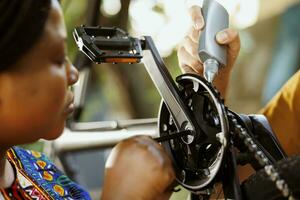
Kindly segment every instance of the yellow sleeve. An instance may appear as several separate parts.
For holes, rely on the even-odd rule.
[[[261,111],[268,119],[275,133],[283,147],[288,155],[300,154],[300,71],[298,71],[281,89],[265,107]]]

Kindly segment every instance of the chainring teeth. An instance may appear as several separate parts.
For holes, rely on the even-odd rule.
[[[215,138],[218,132],[227,131],[228,124],[225,124],[225,128],[222,126],[221,121],[220,111],[218,109],[218,105],[224,115],[225,111],[219,92],[201,78],[188,75],[183,75],[177,79],[178,85],[181,95],[181,97],[184,102],[189,108],[198,125],[201,123],[200,129],[204,129],[207,131],[212,132],[208,142],[203,141],[203,137],[198,139],[197,143],[188,144],[184,142],[182,138],[173,139],[162,143],[162,144],[173,159],[178,182],[185,187],[191,190],[197,191],[209,184],[216,174],[221,164],[224,152],[225,146]],[[160,136],[170,135],[170,133],[178,131],[166,106],[162,101],[159,117],[159,128]],[[207,105],[206,115],[199,115],[198,113],[204,113],[202,108],[197,105],[198,100],[202,99],[205,99]],[[194,80],[198,81],[198,86],[195,86]],[[202,84],[206,85],[206,89]],[[227,117],[224,121],[227,122]],[[215,140],[212,144],[213,138]],[[218,116],[214,118],[215,117],[217,113]]]

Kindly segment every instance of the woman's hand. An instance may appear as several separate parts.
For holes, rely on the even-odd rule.
[[[171,194],[171,189],[170,185],[173,183],[175,176],[170,158],[167,155],[161,146],[150,138],[146,136],[137,136],[121,142],[115,147],[110,155],[106,164],[106,168],[102,198],[104,200],[113,200],[117,199],[130,200],[157,200],[168,199]]]
[[[203,65],[198,55],[199,38],[202,30],[205,25],[201,10],[200,6],[194,6],[190,8],[190,13],[192,18],[193,24],[188,34],[185,38],[183,42],[178,49],[178,55],[179,63],[181,70],[185,73],[196,73],[202,76],[203,74]],[[227,66],[221,69],[215,79],[214,83],[223,96],[227,95],[226,94],[226,90],[231,70],[238,55],[240,48],[240,42],[239,35],[237,31],[229,28],[224,30],[220,32],[216,35],[216,39],[219,44],[227,46]]]

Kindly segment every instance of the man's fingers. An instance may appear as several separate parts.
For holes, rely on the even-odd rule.
[[[181,67],[182,72],[185,73],[192,73],[196,74],[196,73],[190,66],[183,64]]]
[[[193,71],[198,73],[201,74],[203,73],[203,68],[199,58],[197,56],[196,58],[188,53],[186,49],[183,46],[178,49],[178,55],[179,63],[181,68],[184,72],[189,73]]]
[[[204,21],[201,10],[201,7],[197,6],[192,6],[189,10],[193,23],[194,28],[197,30],[201,30],[204,26]]]
[[[240,49],[240,39],[238,31],[234,29],[229,29],[231,28],[227,29],[226,29],[220,32],[216,35],[217,42],[224,45],[228,45],[228,53],[232,58],[236,58]]]
[[[194,43],[199,43],[199,39],[201,32],[201,30],[197,30],[193,27],[192,26],[188,32],[188,35]]]
[[[218,33],[217,32],[216,38],[218,43],[223,44],[229,44],[238,40],[239,40],[239,35],[238,31],[234,29],[228,28],[223,30]]]
[[[196,43],[193,41],[192,40],[189,36],[186,36],[184,39],[183,46],[186,50],[190,54],[194,57],[197,58],[198,56],[198,43]]]

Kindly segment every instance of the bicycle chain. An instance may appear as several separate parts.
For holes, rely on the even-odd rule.
[[[237,135],[242,142],[243,140],[243,142],[250,152],[253,153],[254,157],[259,163],[260,165],[264,167],[264,170],[271,181],[275,183],[276,187],[281,193],[283,196],[289,200],[295,200],[295,197],[293,197],[292,192],[289,187],[286,181],[282,178],[280,176],[278,172],[274,166],[269,160],[267,156],[264,153],[257,145],[248,133],[246,128],[243,128],[238,122],[236,118],[233,113],[232,113],[227,110],[227,113],[226,113],[228,121],[232,123],[233,125],[233,133]],[[216,88],[216,87],[211,84],[207,82],[206,84],[208,85],[210,89],[214,91],[217,96],[218,100],[219,98],[219,103],[224,105],[224,101],[221,97],[220,93]]]
[[[258,161],[261,166],[264,166],[264,169],[267,175],[275,184],[277,189],[282,193],[283,197],[287,198],[289,200],[295,200],[290,189],[289,188],[287,182],[283,179],[281,178],[279,174],[275,168],[271,163],[263,151],[260,150],[251,137],[247,132],[247,130],[240,125],[234,115],[227,110],[227,115],[228,121],[230,120],[234,127],[234,133],[236,133],[239,138],[245,145],[248,149],[248,150],[254,154],[254,158]],[[221,99],[221,102],[224,103],[224,100],[220,97],[220,93],[215,86],[214,86],[210,84],[210,88],[214,90],[219,95],[219,99]]]
[[[228,112],[227,115],[228,116],[228,120],[232,120],[231,121],[234,126],[234,133],[237,133],[237,135],[244,143],[248,150],[254,154],[254,156],[259,163],[263,166],[266,173],[269,177],[275,184],[277,188],[282,194],[285,198],[288,198],[288,200],[295,200],[295,199],[292,195],[292,193],[288,186],[288,185],[285,180],[281,178],[279,174],[275,168],[271,163],[265,154],[259,148],[255,143],[251,137],[247,132],[247,130],[240,125],[237,120],[233,114]]]

